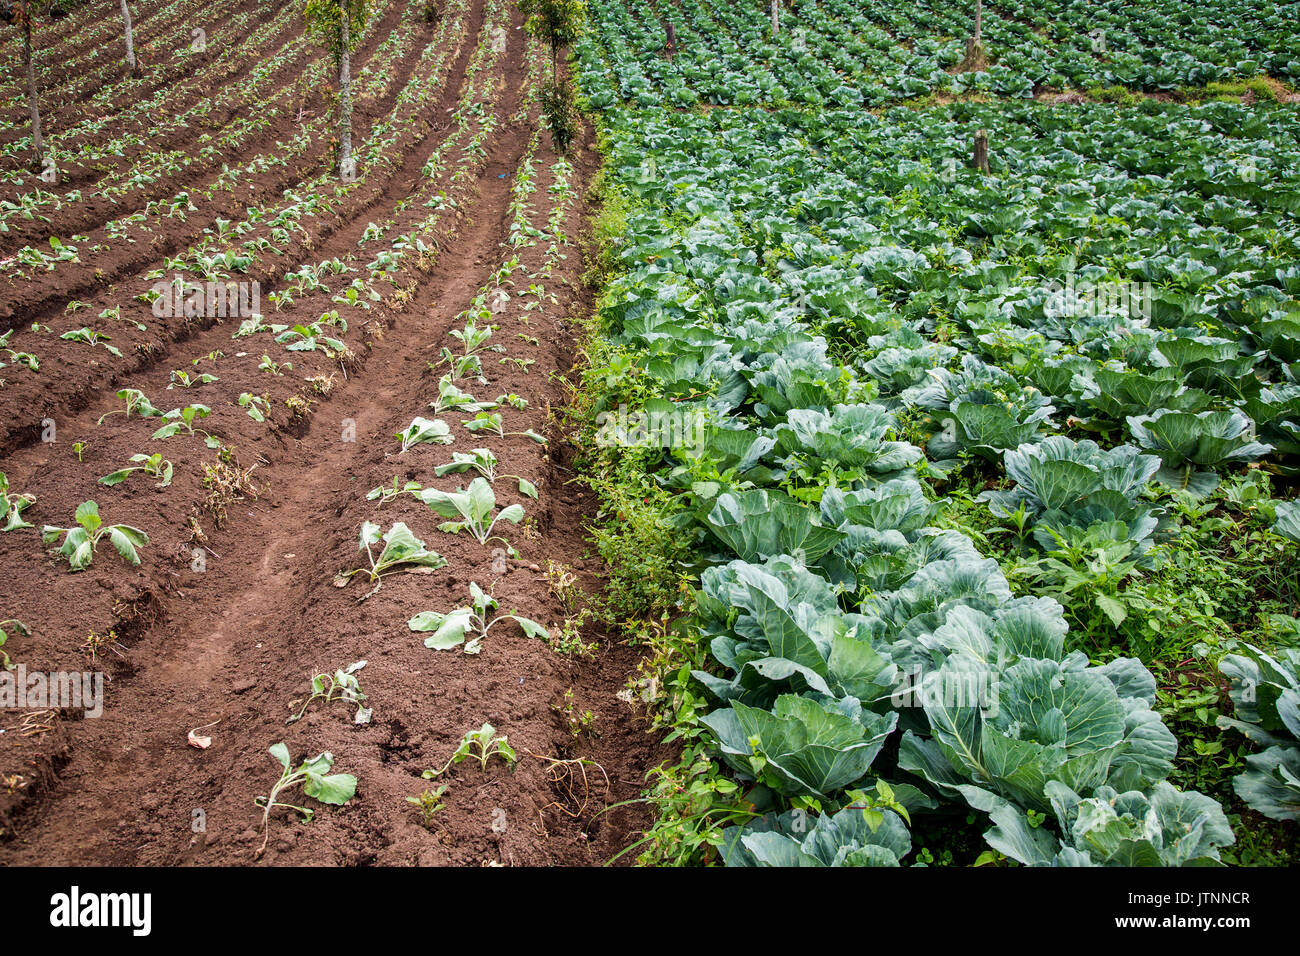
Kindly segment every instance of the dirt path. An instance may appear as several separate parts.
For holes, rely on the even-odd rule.
[[[283,739],[296,762],[325,750],[359,780],[357,798],[344,808],[322,808],[308,826],[277,810],[265,862],[308,864],[599,864],[635,839],[646,813],[636,807],[600,814],[603,806],[638,795],[647,769],[665,756],[632,708],[615,697],[636,664],[633,652],[588,629],[581,635],[597,649],[590,657],[562,655],[508,622],[492,628],[479,655],[429,650],[405,625],[410,615],[465,604],[471,580],[491,590],[503,607],[557,628],[567,609],[548,579],[549,562],[572,568],[583,586],[595,587],[598,563],[583,558],[583,501],[550,451],[562,440],[547,412],[564,398],[547,373],[570,367],[574,347],[565,316],[582,308],[576,246],[547,281],[558,301],[530,314],[517,300],[494,316],[494,337],[520,364],[485,363],[489,384],[468,386],[480,398],[515,392],[529,399],[526,410],[504,409],[510,431],[535,430],[551,438],[547,447],[522,438],[465,437],[456,412],[443,415],[459,433],[453,447],[419,446],[400,455],[394,434],[427,408],[442,370],[429,370],[464,311],[501,262],[516,253],[529,271],[542,270],[545,248],[503,249],[512,217],[512,188],[535,126],[525,123],[496,130],[464,214],[399,314],[386,312],[367,341],[368,354],[321,396],[308,424],[249,437],[238,445],[260,491],[229,502],[223,529],[208,528],[199,572],[180,516],[154,502],[145,514],[168,529],[154,536],[140,571],[130,573],[107,548],[87,573],[71,576],[10,533],[0,544],[0,574],[22,577],[22,565],[46,565],[19,582],[18,606],[27,606],[35,636],[12,645],[16,658],[73,667],[78,630],[103,630],[109,607],[121,658],[104,650],[111,679],[102,718],[48,720],[49,728],[14,745],[17,723],[0,740],[0,771],[19,767],[21,798],[11,801],[0,864],[247,864],[262,839],[254,797],[268,792],[280,769],[265,748]],[[510,479],[494,483],[500,502],[523,504],[528,518],[506,534],[521,556],[507,560],[491,545],[436,531],[439,519],[414,497],[377,506],[365,492],[398,476],[448,490],[467,484],[470,476],[431,474],[451,451],[490,446],[508,472],[526,477],[541,489],[538,502],[518,493]],[[336,571],[358,566],[357,532],[364,521],[404,522],[449,564],[432,575],[394,575],[367,601],[360,580],[343,590],[331,585]],[[14,455],[9,476],[38,494],[34,523],[71,513],[86,484],[74,488],[67,448],[34,445]],[[460,764],[438,780],[450,785],[429,828],[405,800],[430,786],[419,774],[446,761],[463,734],[486,722],[508,736],[520,763]],[[375,713],[369,725],[355,726],[343,704],[314,705],[301,722],[285,727],[291,701],[304,696],[311,675],[365,659],[359,678]],[[512,30],[502,72],[503,116],[511,116],[525,83],[521,32]],[[390,209],[415,186],[431,134],[387,183],[372,211]],[[569,237],[579,234],[595,154],[589,142],[576,151],[576,196],[563,225]],[[544,214],[555,158],[543,133],[534,198]],[[322,257],[354,247],[364,219],[325,240]],[[228,329],[215,328],[187,344],[191,352],[230,343]],[[215,721],[208,750],[187,745],[187,731]],[[91,421],[114,403],[105,398],[79,417]],[[477,3],[470,45],[484,26],[482,1]],[[467,51],[456,63],[453,94],[466,70]],[[106,512],[113,494],[102,487],[97,497]],[[60,424],[75,435],[87,422]]]

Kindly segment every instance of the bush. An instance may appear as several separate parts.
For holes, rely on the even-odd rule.
[[[578,129],[578,118],[572,89],[567,79],[558,79],[546,84],[541,91],[540,101],[543,114],[550,129],[553,143],[557,151],[562,152],[567,150]]]

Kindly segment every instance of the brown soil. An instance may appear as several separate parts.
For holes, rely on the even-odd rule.
[[[281,771],[266,747],[284,740],[295,763],[326,750],[359,781],[357,796],[345,807],[322,807],[306,825],[285,809],[273,812],[264,864],[601,864],[635,840],[650,816],[642,803],[602,812],[641,793],[647,770],[670,756],[638,712],[616,697],[636,668],[637,652],[589,624],[582,633],[592,656],[563,655],[508,621],[492,628],[479,655],[430,650],[405,626],[409,616],[465,604],[471,580],[491,590],[502,606],[556,629],[566,611],[547,578],[551,563],[571,567],[588,593],[598,590],[602,567],[587,555],[583,528],[596,503],[573,482],[569,450],[552,414],[566,399],[554,378],[574,365],[574,317],[592,306],[576,242],[544,282],[557,301],[526,311],[519,296],[493,317],[493,343],[534,364],[526,371],[487,352],[484,384],[460,383],[481,399],[514,392],[529,399],[527,410],[504,407],[507,430],[543,432],[550,444],[465,432],[458,412],[443,412],[457,439],[452,446],[419,445],[400,455],[396,434],[437,395],[439,353],[494,270],[513,255],[534,275],[544,267],[546,241],[516,250],[508,246],[513,182],[537,124],[535,107],[517,124],[509,123],[530,83],[521,30],[513,30],[490,87],[500,122],[465,180],[439,182],[461,205],[439,228],[438,251],[363,317],[349,309],[349,360],[334,363],[317,352],[286,352],[266,335],[232,341],[230,322],[150,327],[151,345],[124,362],[87,365],[87,353],[44,351],[39,375],[10,374],[0,407],[13,421],[51,414],[58,440],[46,444],[31,425],[7,428],[3,465],[13,489],[38,497],[23,516],[35,525],[69,525],[79,503],[94,498],[106,520],[139,526],[150,535],[140,568],[129,567],[104,541],[87,571],[76,573],[47,553],[33,528],[0,534],[0,618],[19,617],[33,630],[4,648],[29,671],[102,670],[108,682],[103,716],[0,711],[0,864],[237,865],[253,863],[262,837],[255,797],[267,794]],[[429,211],[400,203],[421,189],[423,163],[446,135],[473,49],[487,28],[484,0],[477,0],[439,102],[426,104],[403,132],[397,161],[313,230],[309,252],[295,250],[268,267],[262,306],[269,322],[304,322],[333,307],[328,295],[304,296],[279,315],[264,298],[288,263],[345,257],[364,265],[382,245],[357,250],[368,222],[394,222],[390,236],[407,231]],[[492,448],[504,471],[536,483],[540,501],[521,496],[510,478],[496,480],[498,501],[524,505],[526,521],[505,531],[520,556],[503,562],[495,545],[437,531],[441,519],[410,495],[380,506],[365,493],[398,477],[449,490],[468,484],[468,474],[434,478],[433,467],[474,446]],[[331,583],[337,572],[365,563],[356,538],[365,520],[405,523],[449,564],[430,575],[394,574],[369,599],[360,576],[342,590]],[[196,437],[148,440],[158,422],[104,413],[123,407],[114,388],[141,388],[161,410],[201,401],[214,410],[202,425],[234,449],[231,467],[251,471],[241,491],[203,477],[220,459]],[[450,786],[429,828],[406,800],[430,786],[420,772],[444,764],[464,734],[486,722],[508,737],[519,764],[462,762],[437,780]],[[312,704],[303,720],[286,727],[292,701],[304,698],[311,676],[365,659],[359,677],[374,718],[358,727],[344,703]],[[140,452],[160,451],[175,463],[175,480],[164,490],[139,474],[110,489],[95,482]],[[583,200],[599,160],[589,130],[571,152],[578,200],[567,211],[564,232],[577,238],[589,212]],[[546,227],[555,157],[544,132],[535,157],[534,226]],[[12,313],[18,323],[58,312],[76,292],[50,283]],[[162,256],[156,251],[122,266],[122,292],[104,291],[101,301],[124,301]],[[197,366],[221,380],[189,390],[168,387],[171,370],[218,351]],[[257,424],[235,402],[242,391],[270,396],[270,420]],[[280,377],[258,370],[262,353],[295,366]],[[189,746],[188,732],[206,725],[210,748]],[[284,402],[309,399],[311,412],[294,416]],[[593,722],[575,733],[568,718],[588,711]],[[105,638],[94,658],[83,647],[90,634]],[[284,188],[270,178],[257,191]]]

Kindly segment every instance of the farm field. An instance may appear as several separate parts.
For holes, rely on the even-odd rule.
[[[131,2],[136,70],[125,67],[120,4],[54,2],[29,23],[43,137],[35,140],[21,23],[0,24],[0,864],[167,865],[1287,866],[1295,863],[1300,778],[1300,4],[981,3],[982,47],[968,45],[973,10],[919,0],[764,3],[349,0],[364,13],[341,41],[337,5],[305,0]],[[3,695],[19,674],[83,676],[95,707]],[[548,11],[578,26],[551,45],[538,25]]]

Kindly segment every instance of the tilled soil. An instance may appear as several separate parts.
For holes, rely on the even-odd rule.
[[[554,261],[538,308],[517,295],[491,316],[499,353],[485,353],[483,375],[459,384],[482,399],[516,392],[529,407],[503,407],[507,431],[543,433],[549,443],[466,432],[459,411],[444,412],[456,443],[400,449],[396,435],[436,397],[440,354],[497,267],[517,255],[527,274],[545,274],[547,243],[510,248],[512,189],[537,129],[536,107],[520,112],[531,78],[521,30],[511,28],[489,84],[501,123],[459,181],[439,184],[461,202],[440,225],[438,248],[363,317],[348,310],[350,358],[333,362],[317,352],[286,352],[267,336],[232,340],[232,321],[171,327],[128,366],[89,367],[75,383],[53,361],[22,390],[0,389],[0,406],[11,422],[2,466],[13,490],[37,495],[23,517],[37,527],[0,534],[0,618],[19,617],[33,630],[4,649],[29,671],[97,670],[107,678],[104,715],[80,720],[74,711],[0,710],[0,864],[333,864],[601,864],[635,840],[649,818],[644,803],[604,810],[640,795],[647,770],[669,756],[636,708],[617,696],[636,669],[637,653],[589,624],[581,634],[594,654],[562,654],[508,620],[492,627],[478,655],[427,649],[405,623],[413,614],[465,605],[474,581],[509,609],[558,630],[573,609],[551,583],[565,566],[588,593],[599,589],[602,566],[586,555],[583,527],[596,504],[575,480],[557,418],[574,355],[573,317],[590,308],[576,237],[584,230],[586,189],[599,161],[589,131],[571,148],[573,200],[564,211],[565,257]],[[369,222],[393,222],[393,235],[428,212],[401,202],[420,190],[423,162],[446,134],[474,50],[488,28],[485,0],[475,0],[439,100],[419,111],[398,161],[312,237],[310,254],[272,264],[374,255],[356,247]],[[473,475],[434,476],[433,467],[478,446],[492,449],[503,473],[527,478],[539,488],[539,501],[518,493],[513,477],[494,484],[499,504],[523,504],[527,518],[503,533],[519,554],[436,529],[442,519],[411,495],[380,505],[365,493],[396,478],[446,490],[466,486]],[[272,813],[265,854],[257,796],[268,794],[281,769],[266,747],[284,740],[295,763],[326,750],[359,781],[356,798],[302,823],[287,809]],[[106,521],[136,525],[151,537],[136,569],[102,543],[89,570],[74,574],[39,542],[41,525],[68,526],[79,503],[94,499]],[[357,535],[367,519],[386,529],[399,520],[449,563],[431,574],[388,574],[372,597],[364,574],[337,588],[336,573],[365,565]],[[510,739],[518,764],[461,762],[442,775],[444,807],[425,825],[408,800],[432,785],[420,773],[444,764],[464,734],[488,722]],[[214,411],[200,426],[221,438],[226,462],[197,436],[150,441],[158,420],[106,413],[124,407],[113,390],[138,387],[162,410],[202,401]],[[358,662],[372,720],[357,726],[347,704],[314,702],[301,721],[286,725],[314,675]],[[111,489],[95,482],[139,451],[172,459],[176,477],[166,489],[139,473]],[[536,147],[532,225],[545,228],[553,200],[556,155],[543,131]],[[306,322],[332,307],[328,294],[301,296],[283,315],[271,314],[263,296],[268,321]],[[271,396],[269,421],[256,422],[234,401],[243,391]],[[219,376],[212,384],[168,390],[173,368],[193,368]],[[119,302],[135,291],[157,259],[124,265]],[[52,314],[72,293],[51,286],[33,308]],[[267,352],[295,366],[278,377],[257,367]],[[44,441],[34,416],[54,419],[54,441]],[[310,412],[292,414],[285,397],[311,401]],[[187,742],[195,728],[212,743],[204,750]]]

